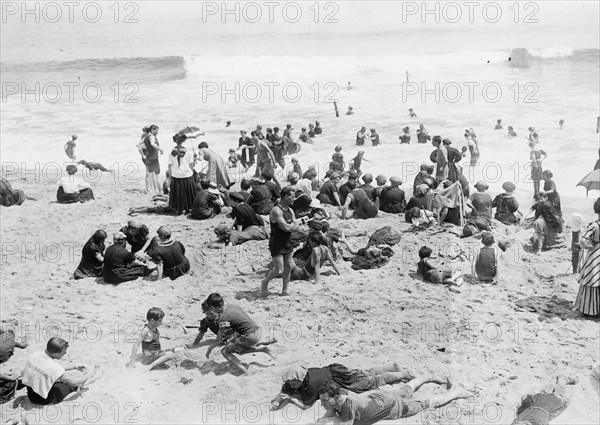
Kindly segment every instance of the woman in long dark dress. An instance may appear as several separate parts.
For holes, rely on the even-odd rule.
[[[102,276],[103,265],[104,259],[106,232],[102,230],[97,230],[88,241],[87,241],[82,250],[82,257],[79,265],[73,275],[73,279],[82,279],[88,277],[98,277]]]
[[[169,157],[168,168],[170,176],[170,187],[169,206],[179,214],[191,211],[196,193],[196,189],[193,174],[193,164],[194,160],[193,153],[182,145],[187,136],[174,136],[173,139],[176,144]]]
[[[162,225],[157,231],[158,237],[153,240],[148,253],[154,261],[163,263],[163,277],[169,277],[172,281],[187,273],[190,269],[190,263],[185,254],[185,247],[179,241],[171,240],[171,231]]]

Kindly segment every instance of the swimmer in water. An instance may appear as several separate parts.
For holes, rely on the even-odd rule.
[[[347,90],[351,90],[355,87],[353,86],[352,86],[350,81],[348,81],[346,88]]]
[[[410,108],[408,109],[409,113],[409,116],[412,118],[416,118],[417,116],[417,114],[412,110],[414,109]]]
[[[563,119],[560,119],[558,123],[560,127],[561,131],[563,129],[564,121]]]
[[[508,131],[507,136],[510,137],[517,137],[517,133],[514,130],[512,126],[508,126]]]
[[[75,141],[77,140],[78,136],[74,134],[71,136],[71,140],[70,140],[65,144],[64,148],[65,152],[69,158],[70,159],[74,161],[76,160],[76,157],[74,152],[76,145]]]
[[[501,119],[497,119],[497,123],[495,127],[495,130],[499,130],[503,129],[502,122],[502,120]]]

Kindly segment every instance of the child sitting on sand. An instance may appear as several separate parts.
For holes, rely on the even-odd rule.
[[[420,261],[417,266],[418,271],[423,277],[425,281],[437,284],[443,283],[444,284],[460,284],[456,280],[460,273],[457,271],[453,273],[452,270],[446,269],[442,270],[439,265],[435,263],[430,259],[432,252],[431,248],[424,246],[419,250]]]
[[[160,308],[154,307],[147,312],[147,322],[132,349],[130,362],[127,363],[127,367],[132,367],[134,366],[138,348],[141,343],[142,349],[142,363],[146,366],[148,371],[172,359],[174,350],[170,350],[166,351],[161,349],[161,345],[159,340],[160,336],[158,328],[162,323],[165,314]]]
[[[496,248],[492,246],[495,241],[493,234],[490,232],[485,232],[482,236],[481,241],[484,246],[479,249],[473,260],[472,267],[472,276],[477,278],[482,282],[486,282],[497,283],[499,277],[498,262],[501,252]]]

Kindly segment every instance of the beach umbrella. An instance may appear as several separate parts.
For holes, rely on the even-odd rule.
[[[196,133],[200,131],[201,130],[197,127],[189,127],[189,126],[181,130],[177,133],[177,136],[183,136],[194,135],[194,133]]]
[[[586,188],[586,197],[590,190],[600,190],[600,169],[597,169],[585,176],[576,186],[582,186]]]

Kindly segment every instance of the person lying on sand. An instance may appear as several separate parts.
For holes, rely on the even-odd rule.
[[[564,375],[558,375],[553,384],[547,386],[539,392],[528,394],[522,397],[521,402],[517,410],[515,419],[511,425],[547,425],[567,408],[570,402],[571,394],[567,389],[566,385],[574,385],[578,382],[576,378],[571,378]]]
[[[448,379],[441,379],[433,376],[414,379],[401,387],[393,390],[378,390],[357,394],[340,387],[337,383],[330,381],[319,388],[319,397],[323,406],[328,411],[316,422],[323,423],[329,423],[333,422],[343,424],[373,424],[382,420],[393,420],[413,416],[424,410],[437,408],[445,405],[454,400],[470,398],[474,395],[461,387],[450,389],[453,383]],[[448,391],[434,395],[429,398],[419,398],[413,399],[413,393],[419,389],[422,385],[429,382],[433,382],[441,385],[445,384]]]
[[[137,355],[138,348],[141,343],[142,349],[142,364],[147,367],[147,372],[158,366],[174,358],[173,350],[162,350],[160,342],[160,333],[158,328],[162,323],[165,314],[160,308],[154,307],[147,311],[147,322],[142,330],[138,339],[133,346],[130,361],[125,365],[129,368],[134,366]]]
[[[99,170],[100,171],[105,172],[109,172],[113,173],[115,171],[113,170],[108,169],[101,164],[96,162],[86,162],[88,161],[82,159],[77,163],[81,165],[82,165],[91,171]]]
[[[208,319],[217,321],[219,328],[216,340],[208,347],[205,358],[209,358],[213,349],[220,345],[225,345],[220,351],[230,364],[245,374],[248,374],[248,369],[234,354],[240,355],[261,352],[268,354],[272,358],[276,358],[267,345],[277,342],[274,338],[267,337],[261,340],[261,329],[250,317],[246,312],[236,305],[230,304],[225,305],[224,300],[220,294],[216,293],[212,293],[208,297],[205,302],[208,308],[206,312]]]
[[[411,371],[399,367],[397,363],[388,366],[365,369],[350,369],[340,364],[335,363],[324,367],[307,369],[299,364],[295,364],[284,372],[282,379],[284,383],[279,394],[271,402],[272,410],[278,410],[291,403],[303,409],[309,409],[319,398],[319,388],[330,381],[337,383],[340,387],[355,393],[361,393],[377,389],[384,385],[408,381],[415,378]]]
[[[22,374],[22,382],[27,388],[27,396],[32,403],[40,405],[48,405],[60,403],[70,394],[76,391],[81,387],[89,384],[96,380],[99,376],[94,369],[83,365],[62,365],[57,362],[65,356],[69,345],[67,341],[55,336],[49,339],[45,351],[34,352],[29,358]]]

